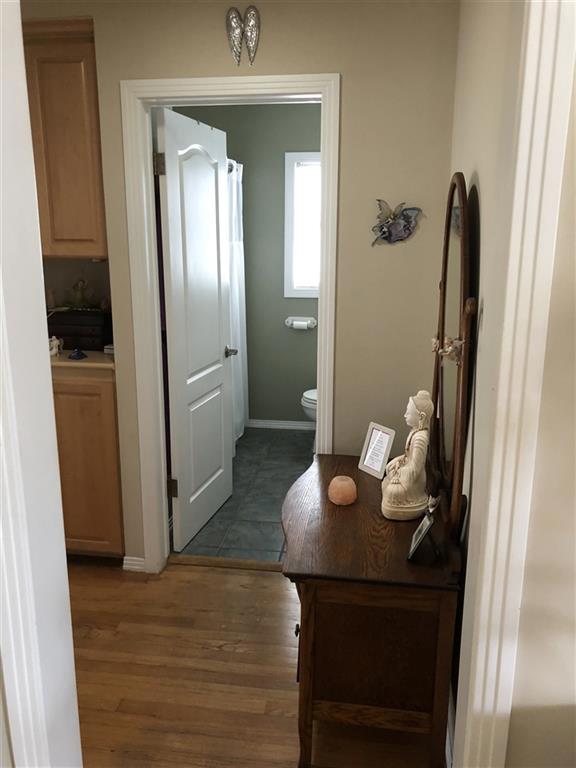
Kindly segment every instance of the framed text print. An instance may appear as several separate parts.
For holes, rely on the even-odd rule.
[[[391,429],[373,422],[371,422],[368,429],[359,463],[359,468],[369,474],[380,479],[384,477],[385,469],[395,435],[395,431]]]

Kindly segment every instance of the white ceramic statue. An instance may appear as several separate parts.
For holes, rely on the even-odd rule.
[[[407,424],[411,429],[406,442],[404,454],[393,459],[387,464],[385,477],[382,483],[382,512],[385,517],[394,520],[409,520],[417,518],[427,509],[428,497],[426,490],[426,460],[429,442],[429,426],[434,410],[434,405],[429,393],[422,390],[409,399],[406,411],[404,416]]]

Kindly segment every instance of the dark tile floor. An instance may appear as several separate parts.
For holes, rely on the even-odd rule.
[[[314,431],[308,431],[259,429],[247,428],[236,446],[236,456],[233,462],[233,494],[228,500],[186,547],[181,554],[200,555],[266,561],[278,561],[281,556],[284,540],[280,519],[283,500],[292,483],[310,466],[313,456]]]

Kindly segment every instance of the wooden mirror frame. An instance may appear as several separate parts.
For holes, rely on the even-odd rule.
[[[446,500],[446,522],[451,540],[459,538],[462,525],[464,505],[462,495],[463,475],[471,392],[469,384],[473,366],[472,334],[473,320],[476,314],[476,299],[471,294],[470,236],[468,202],[465,178],[461,172],[455,172],[450,183],[446,211],[441,279],[439,287],[439,308],[435,355],[433,390],[432,397],[436,408],[431,424],[429,475],[430,492],[434,495],[443,495]],[[462,343],[459,362],[445,361],[450,365],[458,365],[452,457],[451,463],[446,460],[444,425],[442,416],[443,402],[443,378],[442,373],[446,312],[446,295],[451,224],[453,203],[456,195],[460,204],[461,220],[459,325],[459,339]]]

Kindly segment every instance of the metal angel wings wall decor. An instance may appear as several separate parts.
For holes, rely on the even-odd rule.
[[[418,207],[406,207],[406,203],[401,203],[393,210],[386,201],[378,198],[379,213],[377,219],[377,224],[371,229],[376,236],[372,244],[381,243],[393,244],[408,239],[414,232],[417,226],[419,217],[422,213],[422,209]]]
[[[246,9],[244,19],[236,7],[229,8],[226,15],[226,24],[229,46],[236,64],[240,64],[243,40],[245,40],[251,66],[254,62],[259,42],[260,30],[260,15],[258,9],[252,5]]]

